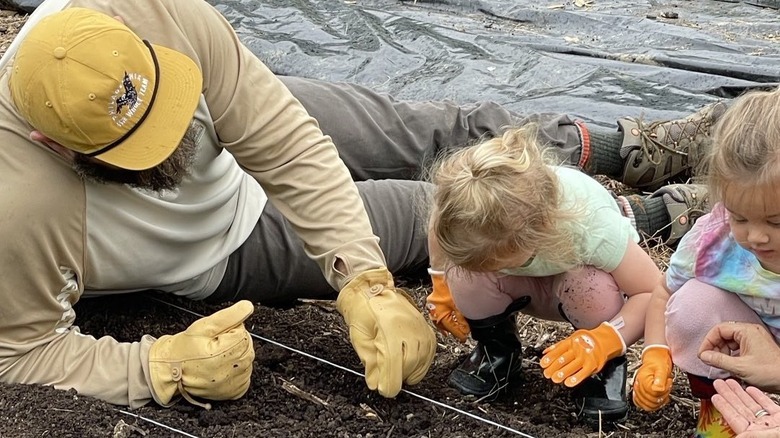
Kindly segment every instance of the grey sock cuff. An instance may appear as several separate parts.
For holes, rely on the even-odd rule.
[[[624,161],[619,152],[623,142],[623,134],[615,130],[613,131],[602,128],[589,129],[591,145],[590,157],[584,169],[590,174],[606,175],[614,178],[618,178],[622,176]]]
[[[661,197],[654,197],[638,195],[632,195],[626,197],[632,211],[637,230],[642,234],[651,237],[660,238],[665,241],[668,237],[670,232],[670,218],[665,203]]]

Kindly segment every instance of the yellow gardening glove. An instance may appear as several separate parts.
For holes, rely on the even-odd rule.
[[[245,300],[196,321],[183,332],[173,335],[162,336],[153,343],[149,352],[149,364],[151,389],[156,402],[163,406],[170,406],[173,398],[179,394],[192,403],[209,409],[210,405],[197,402],[191,396],[214,400],[230,400],[237,399],[244,395],[248,389],[255,355],[252,340],[243,323],[253,312],[254,308],[251,302]]]
[[[635,374],[633,386],[633,400],[635,405],[643,410],[652,412],[661,408],[669,402],[673,381],[673,364],[670,349],[667,345],[653,344],[645,347],[641,353],[642,364]]]
[[[436,348],[436,338],[434,332],[409,296],[401,290],[394,287],[392,276],[385,267],[364,272],[348,283],[340,292],[337,299],[337,308],[349,327],[350,339],[365,369],[365,379],[368,387],[386,397],[394,397],[400,392],[402,383],[416,384],[425,376],[433,360]]]
[[[590,330],[577,330],[569,337],[544,350],[540,364],[544,371],[544,376],[556,383],[564,382],[566,387],[574,387],[601,370],[607,361],[625,354],[626,348],[624,340],[617,330],[607,322],[603,322],[597,328]]]
[[[467,321],[455,305],[449,287],[446,282],[444,272],[430,269],[428,271],[431,276],[432,282],[432,293],[428,295],[426,301],[428,313],[431,319],[445,337],[447,333],[452,334],[460,343],[465,343],[470,333],[470,328]]]

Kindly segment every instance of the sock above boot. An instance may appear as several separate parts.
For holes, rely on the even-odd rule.
[[[664,201],[661,197],[653,198],[643,195],[629,195],[624,198],[626,198],[632,210],[637,229],[641,234],[649,237],[658,238],[662,241],[666,241],[671,233],[670,218]]]
[[[587,126],[590,138],[590,154],[584,167],[587,173],[593,175],[605,175],[614,178],[618,178],[622,175],[624,164],[624,160],[619,153],[623,140],[623,134],[616,130],[612,131],[603,128]]]

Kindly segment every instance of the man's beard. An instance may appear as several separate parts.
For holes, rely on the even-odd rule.
[[[122,169],[108,166],[100,163],[98,159],[91,158],[85,155],[77,154],[74,159],[72,166],[75,172],[83,179],[87,181],[101,184],[116,183],[139,189],[157,192],[176,189],[182,181],[190,172],[195,159],[197,148],[195,137],[198,131],[190,127],[176,149],[168,158],[158,165],[149,169],[138,171]]]

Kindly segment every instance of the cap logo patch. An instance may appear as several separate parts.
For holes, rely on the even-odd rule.
[[[113,108],[109,108],[109,114],[116,125],[120,128],[127,123],[136,113],[145,101],[145,97],[149,88],[149,79],[142,75],[137,73],[129,73],[125,72],[121,86],[117,87],[112,96],[111,100]]]
[[[125,90],[125,94],[116,99],[117,110],[116,111],[117,113],[121,112],[122,107],[126,105],[131,106],[135,104],[137,100],[137,92],[128,74],[125,71],[125,75],[123,81],[123,86]]]

